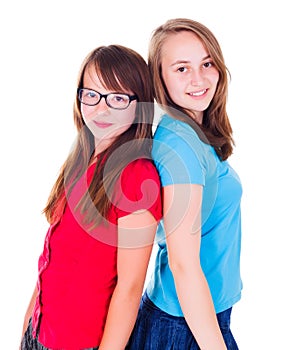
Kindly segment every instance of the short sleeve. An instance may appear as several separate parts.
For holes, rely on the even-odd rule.
[[[136,211],[144,209],[148,210],[158,222],[160,220],[162,215],[161,194],[161,186],[159,176],[156,168],[152,160],[148,159],[139,159],[130,163],[123,171],[117,184],[116,189],[115,204],[114,202],[116,212],[118,217],[126,216]]]
[[[170,123],[161,123],[155,132],[152,155],[160,176],[161,182],[163,187],[168,185],[177,184],[198,184],[203,186],[205,183],[205,177],[206,161],[204,155],[204,148],[199,138],[193,129],[187,124],[177,121],[173,121]]]

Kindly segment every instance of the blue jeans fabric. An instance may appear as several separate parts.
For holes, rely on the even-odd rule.
[[[28,327],[25,333],[21,343],[21,350],[56,350],[54,349],[48,349],[38,342],[37,338],[33,338],[32,333],[32,323],[30,318]],[[82,349],[77,349],[80,350],[97,350],[99,349],[97,346],[96,348]],[[59,349],[62,350],[64,349]]]
[[[200,349],[184,318],[170,315],[160,309],[153,304],[145,293],[142,298],[137,320],[131,336],[127,345],[126,350],[200,350]],[[230,319],[232,308],[229,309],[217,314],[218,322],[228,350],[238,350],[238,347],[232,334],[230,328]]]

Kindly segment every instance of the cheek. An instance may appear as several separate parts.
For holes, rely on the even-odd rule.
[[[121,123],[125,125],[129,125],[133,124],[133,123],[135,119],[136,104],[132,103],[128,108],[128,109],[125,110],[123,114],[118,116],[116,120]]]
[[[162,79],[164,83],[168,90],[170,90],[171,84],[171,80],[172,80],[170,76],[168,75],[170,74],[164,73],[162,75]]]
[[[85,105],[81,105],[80,110],[81,110],[81,114],[84,121],[86,123],[91,119],[91,115],[90,108],[87,108],[89,107]]]
[[[127,129],[134,123],[135,117],[132,113],[131,115],[126,116],[128,117],[122,118],[122,119],[118,121],[118,125],[120,124],[123,128]]]
[[[220,72],[216,71],[212,73],[211,78],[211,82],[217,86],[217,85],[219,81],[219,73]]]
[[[167,86],[168,94],[173,102],[177,104],[180,104],[183,98],[184,93],[183,95],[184,88],[180,81],[175,81],[170,79],[168,82]]]
[[[176,81],[174,76],[171,76],[170,74],[166,74],[163,76],[163,80],[167,89],[169,95],[173,98],[173,96],[177,95],[179,87],[179,85],[177,81]]]

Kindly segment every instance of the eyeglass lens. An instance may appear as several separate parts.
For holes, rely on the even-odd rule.
[[[106,94],[108,95],[103,95],[93,90],[85,89],[80,89],[79,92],[79,98],[82,103],[88,105],[93,106],[99,103],[102,97],[106,99],[106,103],[111,107],[117,109],[123,109],[129,106],[130,100],[129,96],[125,94],[114,93]]]

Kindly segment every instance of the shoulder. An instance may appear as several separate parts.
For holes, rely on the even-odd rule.
[[[158,125],[154,135],[154,145],[156,146],[160,143],[165,144],[169,147],[175,148],[178,147],[195,148],[202,143],[195,130],[188,124],[182,121],[174,119],[174,118],[167,115],[163,115]]]
[[[142,158],[133,161],[128,164],[125,168],[122,173],[122,177],[125,178],[132,178],[136,180],[144,178],[150,178],[157,179],[158,182],[158,173],[156,168],[152,159]]]
[[[116,191],[116,206],[119,217],[142,209],[146,209],[150,211],[157,220],[161,217],[161,202],[160,191],[161,187],[159,175],[153,162],[151,159],[138,159],[131,162],[125,167],[117,184]]]
[[[162,116],[154,135],[153,148],[152,156],[155,160],[162,155],[171,158],[173,153],[182,157],[192,153],[202,154],[204,150],[204,145],[197,134],[195,130],[188,124],[182,121],[174,119],[174,118],[167,115]]]
[[[204,184],[204,176],[207,165],[207,157],[208,145],[206,145],[202,142],[197,134],[189,124],[175,119],[165,114],[160,121],[155,133],[153,145],[152,156],[159,173],[163,187],[170,184],[192,183],[199,184]]]
[[[170,135],[174,133],[181,134],[190,135],[196,137],[197,137],[197,135],[193,128],[188,124],[180,120],[174,118],[166,114],[161,117],[161,118],[159,122],[155,133],[155,137],[158,137],[160,133],[164,133]]]

